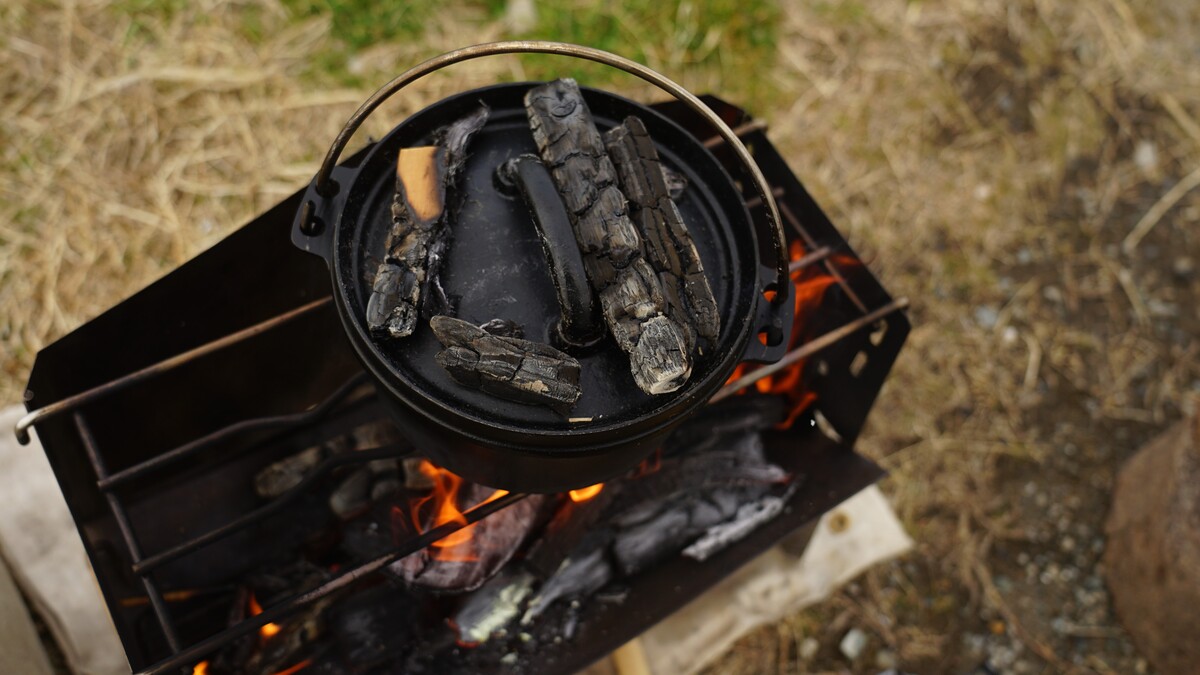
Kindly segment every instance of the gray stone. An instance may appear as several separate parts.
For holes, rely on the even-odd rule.
[[[855,661],[861,656],[867,645],[869,639],[867,634],[863,631],[857,628],[852,628],[846,634],[839,643],[839,650],[849,661]]]

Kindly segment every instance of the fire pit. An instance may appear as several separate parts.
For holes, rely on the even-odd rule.
[[[288,245],[295,215],[310,198],[299,192],[163,279],[42,351],[30,379],[23,430],[34,422],[74,517],[134,671],[159,673],[193,666],[196,672],[471,672],[500,668],[528,672],[574,672],[621,645],[787,535],[880,477],[879,469],[853,452],[855,438],[909,330],[902,302],[891,299],[815,204],[768,140],[764,126],[733,105],[708,95],[703,102],[750,147],[786,227],[789,336],[771,365],[744,363],[726,375],[703,409],[645,452],[633,471],[601,472],[591,484],[560,493],[534,495],[495,489],[479,470],[466,479],[441,467],[441,452],[393,425],[391,396],[361,364],[361,348],[347,341],[324,263]],[[770,232],[769,210],[734,148],[694,108],[678,101],[650,107],[708,151],[733,179],[754,227]],[[352,171],[371,156],[369,147],[343,163]]]

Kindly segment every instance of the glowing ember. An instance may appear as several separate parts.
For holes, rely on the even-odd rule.
[[[193,667],[192,675],[208,675],[208,661],[201,661]]]
[[[600,493],[603,488],[603,484],[599,483],[583,488],[569,491],[569,496],[572,501],[577,503],[586,501],[591,499]]]
[[[278,624],[272,623],[268,623],[260,628],[260,635],[265,639],[269,639],[280,632],[281,628]],[[254,596],[252,594],[249,599],[249,610],[251,616],[256,616],[262,613],[263,609]]]
[[[275,675],[293,675],[311,665],[311,660],[304,660],[282,671],[275,673]]]
[[[452,522],[466,525],[467,521],[458,505],[458,494],[463,482],[462,478],[427,461],[422,461],[419,466],[419,471],[431,480],[434,486],[430,495],[417,500],[412,503],[410,511],[414,525],[419,531],[423,531],[421,509],[427,503],[432,502],[434,518],[428,529]],[[473,537],[474,525],[468,525],[446,537],[432,543],[430,548],[437,549],[435,559],[443,561],[456,561],[467,562],[477,560],[467,545]],[[506,490],[496,490],[481,503],[493,501],[507,494]]]

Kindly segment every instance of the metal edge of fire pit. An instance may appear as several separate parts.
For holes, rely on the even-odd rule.
[[[328,273],[321,263],[286,244],[290,223],[299,202],[299,193],[276,205],[196,258],[39,352],[29,383],[28,408],[38,408],[328,295]],[[361,369],[348,348],[327,355],[307,382],[291,382],[290,395],[263,403],[254,396],[264,384],[277,392],[279,381],[253,382],[229,372],[215,379],[203,370],[203,359],[105,400],[81,406],[102,446],[121,445],[122,459],[108,468],[114,471],[147,459],[174,445],[245,417],[247,405],[259,416],[303,409]],[[847,366],[858,351],[875,349],[856,386],[834,391],[820,378],[813,384],[821,398],[847,410],[825,413],[845,443],[829,445],[831,466],[854,472],[854,479],[807,502],[750,535],[745,546],[719,554],[703,565],[683,560],[662,567],[677,570],[678,563],[700,568],[705,583],[687,586],[693,597],[771,544],[880,477],[878,468],[849,450],[910,326],[901,311],[888,317],[889,336],[873,346],[866,327],[821,355],[834,373]],[[120,610],[118,601],[138,588],[127,553],[112,550],[119,529],[100,489],[72,416],[63,415],[38,422],[39,435],[77,525],[133,668],[139,670],[160,659],[162,646],[138,644],[138,617]],[[802,218],[821,243],[850,252],[847,245],[760,131],[747,136],[763,166],[782,186],[781,204]],[[572,651],[572,643],[545,651],[560,669],[582,667],[654,623],[691,598],[668,592],[643,621],[598,622],[584,631],[595,631],[600,648]],[[297,359],[313,362],[303,349],[309,338],[345,342],[330,304],[306,313],[290,328],[296,332],[285,353],[264,347],[265,341],[253,339],[230,348],[252,357],[276,361],[278,377],[288,377],[282,366]],[[156,394],[204,380],[196,396],[215,407],[198,426],[197,421],[158,413]],[[846,279],[853,292],[876,308],[891,299],[869,272]],[[703,99],[731,124],[745,124],[751,119],[744,111],[711,96]],[[630,583],[660,590],[670,587],[669,576],[655,570]],[[264,438],[260,434],[223,449],[223,457]],[[129,421],[152,416],[169,424],[123,426]],[[676,119],[700,138],[709,134],[689,122],[685,115]],[[127,485],[127,502],[137,502],[140,485]],[[273,251],[272,259],[249,259],[248,252]],[[670,103],[656,106],[674,117],[677,113]],[[177,423],[169,432],[148,430]]]

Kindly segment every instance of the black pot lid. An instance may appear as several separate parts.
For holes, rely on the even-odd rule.
[[[560,430],[606,427],[656,414],[681,397],[712,394],[740,359],[754,309],[759,266],[755,235],[739,191],[717,160],[697,139],[652,109],[606,92],[584,88],[584,96],[601,133],[633,114],[642,118],[666,166],[683,175],[689,184],[676,203],[692,236],[720,310],[722,330],[715,349],[695,356],[691,378],[679,391],[651,397],[634,384],[628,357],[610,336],[584,350],[570,352],[581,362],[581,397],[566,418],[549,408],[511,402],[457,383],[434,361],[442,347],[424,319],[413,335],[399,339],[377,338],[367,334],[364,317],[374,275],[390,228],[397,156],[401,148],[431,144],[433,132],[485,103],[492,110],[487,123],[470,142],[468,158],[451,199],[451,242],[441,277],[442,286],[458,300],[456,317],[477,324],[494,319],[509,319],[523,327],[525,339],[551,344],[560,310],[545,256],[529,211],[520,197],[500,191],[494,178],[499,165],[524,153],[537,153],[523,105],[523,95],[534,83],[493,86],[448,98],[411,117],[381,140],[357,169],[335,235],[337,262],[334,272],[343,285],[345,308],[354,318],[359,346],[387,367],[405,398],[441,406],[489,424],[529,430]]]

